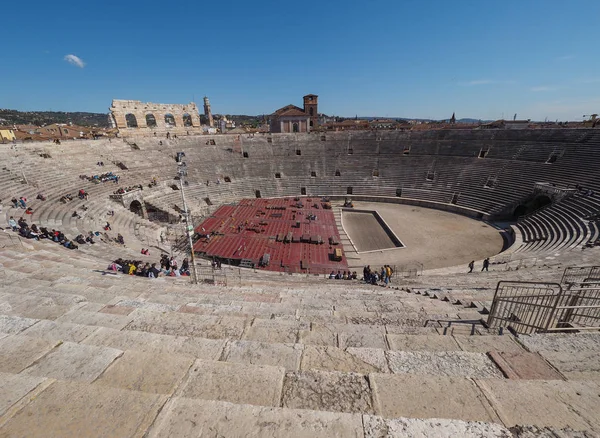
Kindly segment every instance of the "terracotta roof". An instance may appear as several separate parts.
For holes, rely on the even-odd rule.
[[[275,111],[273,115],[278,116],[276,117],[287,116],[301,116],[305,117],[308,116],[302,109],[294,105],[288,105]]]

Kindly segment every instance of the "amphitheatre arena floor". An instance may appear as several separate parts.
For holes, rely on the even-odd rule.
[[[349,266],[353,268],[361,268],[365,265],[378,266],[385,264],[400,266],[417,262],[423,264],[424,269],[433,269],[464,264],[465,266],[472,260],[479,260],[495,255],[502,250],[503,240],[497,229],[487,223],[449,212],[415,206],[369,202],[354,202],[355,209],[377,211],[383,219],[406,247],[356,253],[345,247]],[[373,240],[373,246],[385,242],[381,228],[370,231],[361,226],[360,221],[346,221],[342,213],[342,222],[344,229],[353,242],[360,241],[362,245],[367,245],[369,240]]]

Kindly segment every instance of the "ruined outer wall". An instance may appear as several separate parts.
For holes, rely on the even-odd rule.
[[[182,104],[164,104],[138,101],[134,100],[124,100],[114,99],[110,108],[111,115],[120,133],[124,135],[154,135],[155,132],[160,133],[169,132],[173,134],[192,132],[198,133],[202,132],[198,110],[196,103]],[[127,125],[126,116],[131,113],[136,119],[138,128],[129,128]],[[169,126],[165,121],[165,114],[172,114],[175,120],[175,126]],[[146,116],[153,115],[156,121],[156,126],[148,126]],[[189,114],[191,117],[191,126],[184,126],[183,114]]]

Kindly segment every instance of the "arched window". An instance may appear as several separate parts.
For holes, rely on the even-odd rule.
[[[146,118],[146,123],[148,127],[156,127],[157,125],[157,123],[154,115],[150,113],[145,116]]]
[[[189,127],[193,125],[192,122],[192,118],[190,114],[186,113],[184,114],[183,115],[183,124],[185,127]]]
[[[130,128],[137,128],[138,126],[137,120],[134,114],[129,113],[125,116],[127,127]]]
[[[168,113],[164,116],[166,127],[175,127],[176,125],[175,119],[173,115],[169,113]]]

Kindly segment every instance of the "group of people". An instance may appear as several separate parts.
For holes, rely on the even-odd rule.
[[[160,267],[157,267],[157,263],[152,263],[133,260],[125,260],[121,258],[115,260],[109,265],[108,269],[117,272],[121,272],[124,274],[152,278],[157,278],[163,276],[169,276],[173,277],[184,276],[190,276],[190,271],[189,262],[186,257],[183,261],[181,267],[178,267],[177,263],[174,257],[163,254],[160,261]]]
[[[124,188],[120,188],[117,190],[112,193],[116,195],[122,194],[126,194],[127,193],[138,189],[143,190],[143,186],[141,184],[139,185],[131,186]]]
[[[119,177],[111,172],[108,172],[98,175],[89,176],[85,175],[80,175],[80,179],[81,179],[96,183],[103,182],[113,181],[118,184]]]
[[[20,197],[17,201],[17,199],[13,197],[11,200],[12,206],[14,208],[19,208],[26,209],[27,207],[27,199],[24,197]]]
[[[96,243],[94,239],[99,233],[95,233],[91,231],[85,236],[83,234],[79,234],[75,239],[76,242],[83,245],[86,244],[94,244]]]
[[[372,269],[369,264],[363,268],[363,281],[372,285],[376,285],[380,282],[387,286],[390,282],[393,274],[393,270],[390,266],[386,264],[378,270],[376,269]]]
[[[484,270],[487,271],[489,270],[490,261],[489,258],[485,258],[483,262],[481,271],[483,272]],[[471,261],[468,265],[469,269],[469,273],[473,272],[474,267],[475,265],[475,261]]]
[[[342,272],[338,270],[337,275],[333,270],[329,275],[329,279],[344,280],[356,280],[357,278],[357,272],[344,271]]]
[[[69,249],[79,249],[76,243],[65,236],[63,232],[53,229],[49,231],[46,227],[37,227],[35,223],[30,226],[22,216],[17,222],[12,215],[10,218],[8,222],[13,231],[17,232],[24,238],[37,240],[46,239],[53,241]]]

